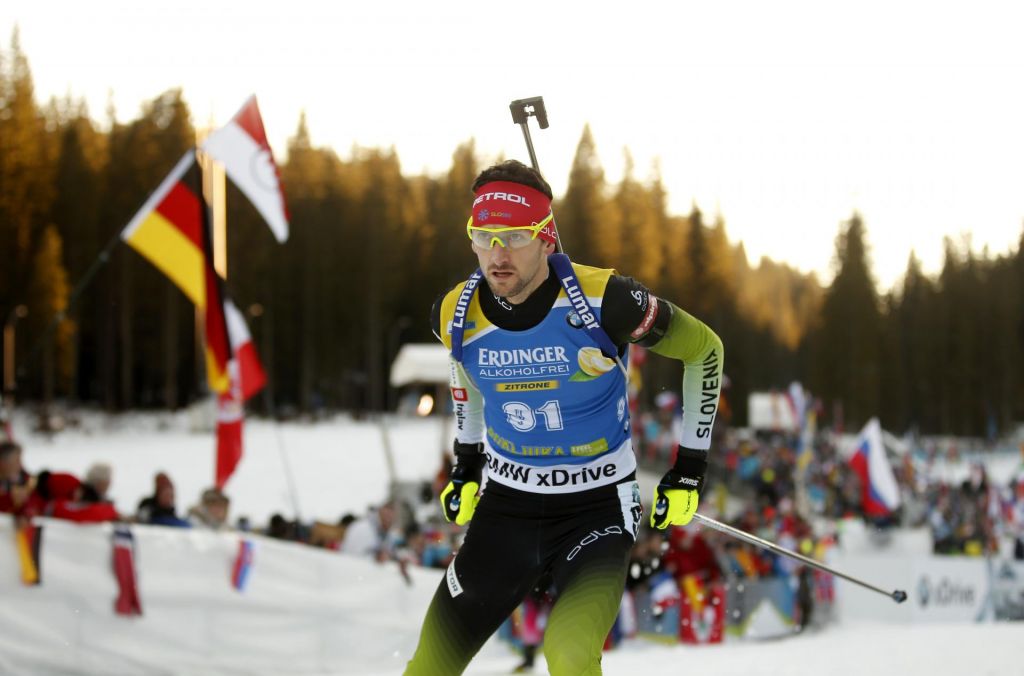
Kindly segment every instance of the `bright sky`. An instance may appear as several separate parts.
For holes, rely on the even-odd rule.
[[[68,93],[87,98],[94,117],[102,119],[110,90],[120,119],[135,118],[141,102],[181,85],[199,123],[225,123],[250,93],[257,93],[271,143],[281,156],[304,108],[314,142],[348,154],[352,146],[396,146],[407,173],[445,171],[456,144],[473,136],[488,160],[502,154],[528,161],[521,134],[507,110],[512,99],[543,95],[549,113],[550,129],[531,128],[541,167],[558,194],[564,191],[572,158],[584,124],[590,122],[608,178],[621,178],[623,147],[630,148],[642,179],[658,157],[675,213],[686,213],[694,199],[705,212],[723,214],[731,240],[743,240],[752,264],[765,255],[829,280],[838,224],[857,208],[866,220],[877,281],[886,290],[903,274],[912,247],[929,273],[941,268],[943,235],[969,236],[974,248],[1003,254],[1017,243],[1024,219],[1024,13],[1009,2],[819,2],[558,2],[526,0],[504,3],[379,0],[363,3],[178,0],[174,2],[9,0],[0,18],[0,37],[5,47],[17,22],[40,98]]]

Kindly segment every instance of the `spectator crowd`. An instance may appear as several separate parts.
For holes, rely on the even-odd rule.
[[[709,485],[721,487],[729,502],[718,511],[741,514],[733,525],[770,539],[791,536],[802,539],[809,535],[807,524],[793,514],[822,523],[833,523],[841,519],[860,518],[881,532],[894,527],[930,529],[934,553],[979,556],[998,554],[1004,543],[1018,560],[1024,560],[1024,462],[1007,483],[1000,485],[992,480],[979,454],[969,463],[969,476],[961,481],[943,478],[942,464],[962,464],[961,454],[955,445],[929,440],[910,442],[906,451],[891,464],[900,492],[901,507],[887,517],[867,516],[862,509],[860,477],[838,450],[837,437],[826,429],[813,436],[810,452],[802,453],[799,435],[728,430],[720,434],[712,454]],[[664,442],[679,421],[660,408],[641,415],[641,424],[635,438],[642,464],[654,470],[672,461],[673,446]]]
[[[861,510],[859,477],[841,456],[830,433],[815,435],[811,453],[801,453],[799,437],[717,429],[708,491],[701,503],[736,527],[808,555],[819,555],[835,542],[835,531],[813,533],[810,523],[834,523],[838,518],[866,518]],[[978,556],[999,552],[1001,539],[1011,541],[1016,558],[1024,560],[1024,473],[1019,473],[1008,486],[995,485],[980,462],[972,463],[969,477],[960,483],[940,480],[932,469],[941,454],[935,445],[909,451],[893,468],[901,490],[902,506],[894,515],[871,522],[880,529],[898,526],[930,528],[936,553]],[[152,491],[130,514],[117,510],[109,496],[114,469],[106,463],[94,463],[81,478],[69,473],[46,471],[31,475],[22,467],[22,448],[12,440],[0,442],[0,510],[25,520],[41,515],[81,522],[125,521],[162,526],[248,531],[255,529],[245,516],[230,522],[230,498],[216,486],[203,490],[192,506],[181,512],[172,478],[162,471],[154,476]],[[445,568],[458,550],[463,530],[443,521],[436,499],[450,469],[451,459],[444,453],[435,479],[402,499],[392,496],[361,515],[345,514],[335,523],[299,523],[276,513],[260,531],[270,537],[406,565]],[[795,574],[792,564],[765,551],[716,533],[691,533],[689,529],[672,529],[667,533],[643,531],[634,549],[629,585],[655,585],[668,574],[682,590],[686,579],[712,583],[723,577],[755,578]],[[672,393],[661,393],[653,409],[639,413],[633,436],[641,466],[656,471],[672,462],[679,425],[679,399]]]

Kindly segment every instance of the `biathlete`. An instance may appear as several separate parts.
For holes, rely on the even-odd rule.
[[[578,265],[557,252],[551,189],[538,172],[512,159],[484,170],[473,184],[474,199],[467,229],[480,269],[437,301],[432,310],[433,331],[451,352],[451,390],[456,416],[455,465],[440,498],[446,519],[470,527],[427,611],[417,648],[404,673],[428,676],[461,674],[479,649],[545,573],[552,577],[559,593],[545,629],[544,653],[551,675],[600,675],[602,647],[615,618],[623,592],[629,553],[642,519],[624,373],[629,343],[638,343],[663,356],[684,362],[684,411],[677,459],[656,488],[650,523],[657,528],[687,524],[697,509],[718,402],[723,364],[722,340],[706,325],[632,279],[610,270]]]

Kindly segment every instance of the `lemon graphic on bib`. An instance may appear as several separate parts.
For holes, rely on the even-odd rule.
[[[573,375],[570,379],[572,381],[583,381],[595,379],[615,368],[615,361],[604,356],[597,347],[585,347],[580,349],[577,356],[580,370]]]

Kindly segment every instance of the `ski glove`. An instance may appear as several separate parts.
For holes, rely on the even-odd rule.
[[[700,493],[703,488],[707,464],[707,452],[689,449],[679,446],[675,464],[663,477],[655,490],[654,501],[650,523],[653,528],[664,529],[671,525],[683,526],[690,522],[697,509]]]
[[[445,519],[458,525],[465,525],[472,517],[479,499],[478,493],[480,486],[482,471],[485,460],[482,443],[464,444],[456,440],[455,445],[456,464],[450,475],[450,480],[441,493],[440,498]]]

